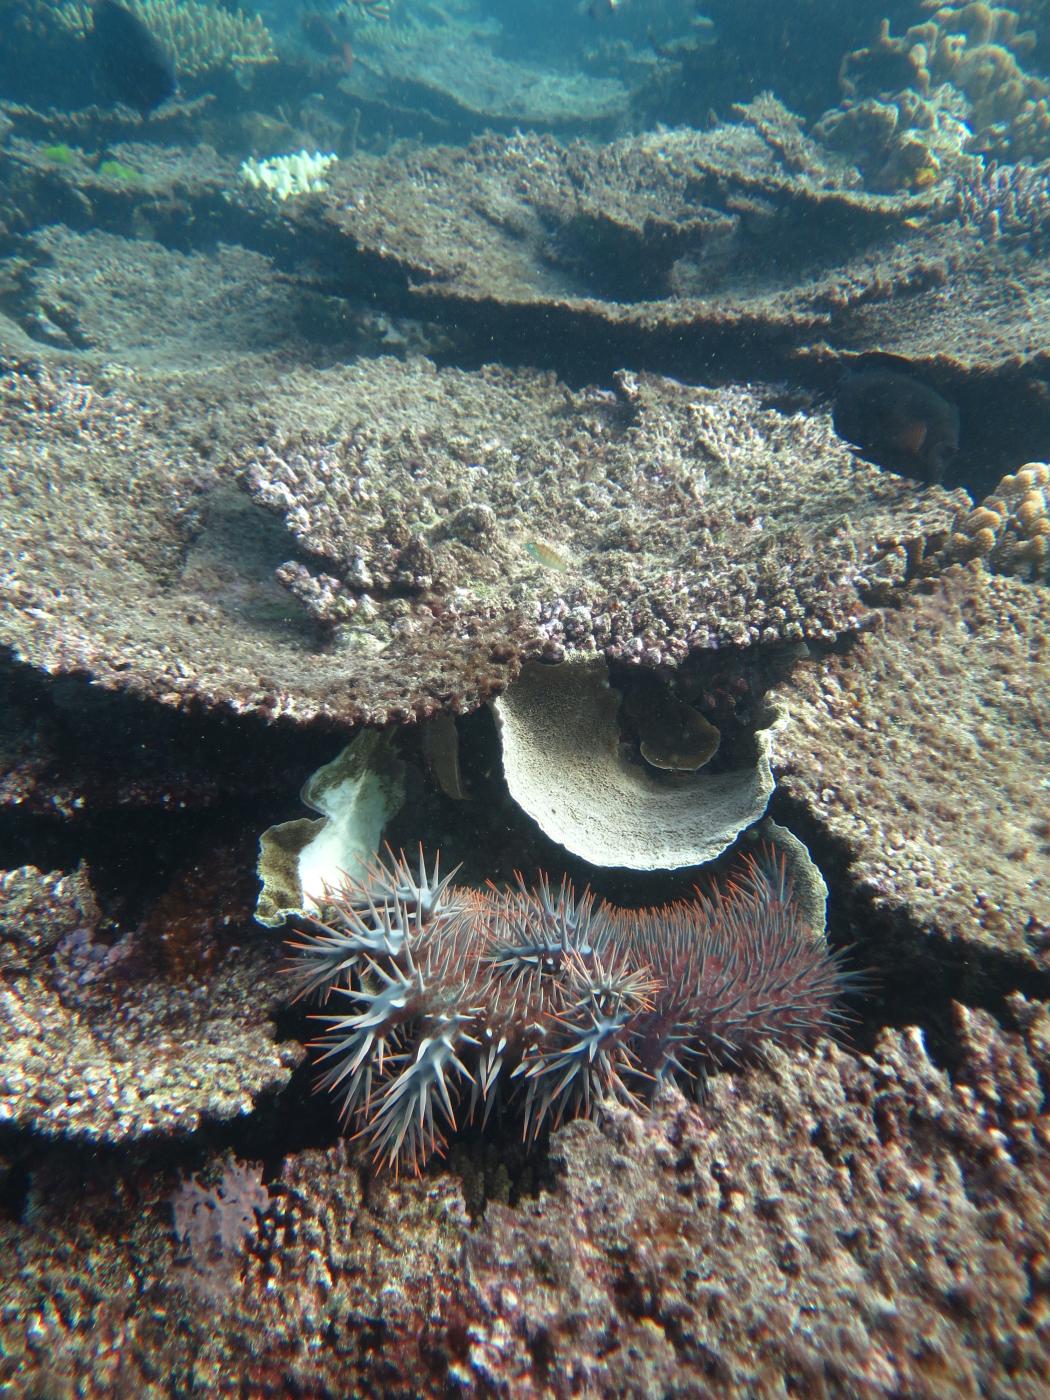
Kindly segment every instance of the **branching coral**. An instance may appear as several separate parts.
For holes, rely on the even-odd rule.
[[[276,57],[272,37],[259,15],[231,10],[194,0],[127,0],[127,6],[174,57],[179,77],[189,78],[214,69],[269,63]],[[92,29],[92,6],[84,0],[64,0],[53,6],[55,22],[80,36]]]
[[[510,1105],[523,1116],[526,1138],[571,1117],[595,1117],[604,1098],[635,1106],[646,1089],[669,1077],[689,1086],[702,1084],[708,1068],[737,1063],[767,1041],[796,1046],[842,1024],[841,992],[856,979],[803,919],[783,857],[764,847],[725,882],[691,901],[641,911],[617,910],[564,882],[556,889],[544,878],[509,890],[465,891],[420,859],[415,872],[402,855],[329,893],[322,920],[298,916],[289,967],[296,998],[320,996],[324,1031],[314,1044],[321,1073],[318,1086],[336,1095],[345,1126],[365,1142],[377,1162],[418,1172],[462,1120],[485,1122],[497,1101]]]

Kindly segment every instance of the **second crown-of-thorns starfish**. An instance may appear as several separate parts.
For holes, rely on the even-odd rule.
[[[320,997],[326,1029],[312,1044],[321,1072],[317,1086],[336,1095],[344,1125],[368,1145],[377,1163],[418,1172],[462,1121],[486,1122],[499,1097],[517,1101],[528,1138],[573,1116],[592,1117],[606,1095],[637,1107],[644,1091],[669,1076],[686,1088],[701,1085],[708,1068],[738,1064],[766,1040],[793,1047],[839,1028],[847,1018],[839,998],[858,979],[803,922],[782,855],[764,846],[708,892],[663,907],[619,910],[564,882],[555,890],[543,875],[532,889],[519,874],[516,889],[464,890],[420,856],[415,871],[402,853],[327,893],[322,919],[296,915],[296,934],[289,942],[295,997]]]

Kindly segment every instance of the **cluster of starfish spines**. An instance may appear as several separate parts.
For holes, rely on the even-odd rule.
[[[314,998],[325,1008],[314,1016],[327,1027],[312,1044],[320,1071],[318,1087],[335,1095],[343,1124],[382,1164],[418,1172],[464,1122],[486,1124],[497,1102],[518,1110],[528,1140],[572,1117],[594,1117],[607,1097],[635,1107],[656,1082],[669,1077],[688,1087],[702,1083],[708,1068],[737,1064],[766,1040],[796,1046],[838,1028],[846,1018],[839,999],[851,976],[803,922],[782,856],[764,848],[713,891],[657,909],[617,910],[564,881],[555,889],[544,875],[531,888],[521,876],[510,890],[463,891],[420,854],[416,868],[396,853],[325,894],[318,915],[297,917],[288,966],[296,999]]]

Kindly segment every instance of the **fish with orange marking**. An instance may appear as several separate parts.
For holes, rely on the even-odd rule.
[[[864,369],[848,374],[836,389],[832,421],[836,432],[881,466],[933,482],[942,482],[946,469],[959,447],[959,417],[957,408],[926,383],[900,371],[881,369]]]

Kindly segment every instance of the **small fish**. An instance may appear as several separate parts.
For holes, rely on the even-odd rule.
[[[936,483],[941,481],[959,446],[959,417],[957,408],[924,382],[894,370],[864,369],[846,375],[835,393],[833,423],[836,433],[883,466]]]
[[[593,20],[598,21],[604,19],[613,14],[623,7],[625,0],[583,0],[578,13],[589,16]]]
[[[543,566],[558,572],[564,573],[569,571],[569,565],[567,560],[551,547],[542,541],[533,539],[526,541],[524,547],[527,554]]]
[[[86,39],[99,76],[107,88],[121,101],[145,114],[172,96],[176,90],[175,67],[168,52],[150,30],[134,13],[112,0],[96,0],[93,10],[93,25]]]
[[[315,10],[303,14],[300,19],[300,25],[304,37],[314,50],[323,55],[340,59],[348,72],[351,68],[354,60],[354,54],[349,41],[345,35],[338,32],[333,21]],[[344,13],[341,22],[346,23]]]

